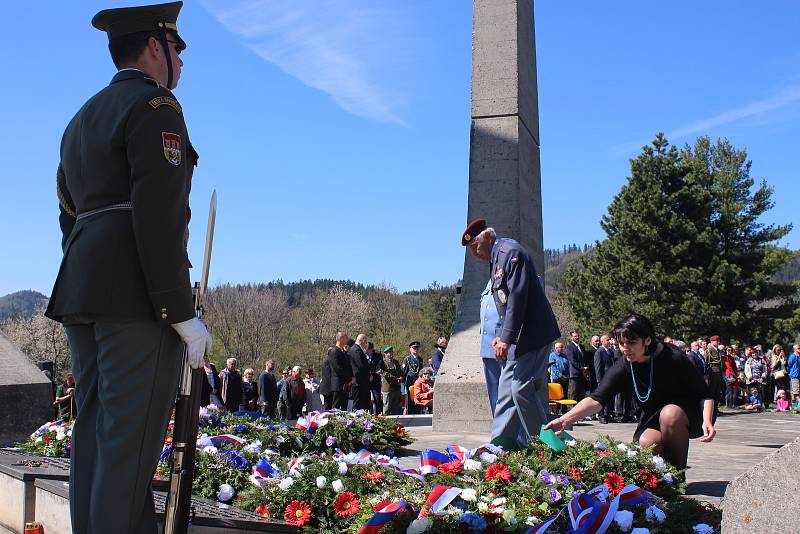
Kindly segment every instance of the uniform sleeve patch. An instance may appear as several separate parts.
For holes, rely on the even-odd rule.
[[[164,155],[168,162],[176,166],[181,164],[181,137],[177,134],[169,132],[162,132],[162,138]]]
[[[182,108],[180,104],[174,98],[167,96],[160,96],[152,99],[148,102],[150,106],[154,109],[164,105],[172,107],[178,114],[182,114]]]

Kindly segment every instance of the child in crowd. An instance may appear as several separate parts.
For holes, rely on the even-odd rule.
[[[789,401],[786,394],[785,390],[781,389],[776,393],[776,399],[777,411],[784,412],[789,411]]]
[[[759,390],[755,387],[751,389],[751,395],[749,398],[749,403],[745,407],[745,409],[753,411],[763,411],[763,404],[759,394]]]

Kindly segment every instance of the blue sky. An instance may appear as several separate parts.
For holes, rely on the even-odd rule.
[[[402,290],[424,287],[434,280],[449,283],[460,278],[464,251],[458,240],[466,219],[472,2],[405,0],[188,0],[178,24],[188,44],[181,83],[175,93],[183,106],[189,131],[201,159],[193,182],[190,255],[195,266],[201,263],[206,211],[212,188],[218,190],[219,208],[211,283],[347,277],[365,283],[387,282]],[[800,5],[789,0],[758,4],[744,1],[600,2],[539,0],[536,5],[544,233],[546,247],[589,242],[604,237],[597,221],[628,175],[628,161],[661,130],[675,143],[692,142],[698,135],[723,136],[750,153],[753,176],[774,185],[776,205],[764,222],[792,223],[800,187],[797,178],[797,126],[800,115],[800,52],[796,40]],[[85,100],[106,85],[114,73],[103,35],[88,24],[95,11],[120,4],[102,1],[60,2],[50,1],[21,5],[3,32],[7,45],[0,50],[5,75],[0,90],[0,184],[0,248],[0,294],[31,288],[49,294],[60,260],[55,173],[62,129]],[[800,230],[793,230],[783,244],[800,249]]]

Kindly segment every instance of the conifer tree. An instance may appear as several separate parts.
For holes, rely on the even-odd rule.
[[[568,269],[562,282],[570,308],[580,325],[588,331],[605,331],[626,311],[635,311],[650,317],[661,333],[685,339],[713,333],[743,341],[764,337],[776,321],[791,316],[790,296],[794,294],[793,286],[772,281],[772,275],[788,261],[791,253],[776,243],[791,230],[791,225],[764,225],[759,218],[773,206],[772,189],[763,181],[755,189],[745,151],[734,149],[726,139],[714,143],[704,137],[680,150],[670,145],[662,133],[658,135],[631,164],[631,177],[612,201],[600,224],[608,238],[597,243],[593,254]]]

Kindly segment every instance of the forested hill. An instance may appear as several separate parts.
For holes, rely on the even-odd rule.
[[[34,314],[36,310],[44,306],[47,300],[46,296],[38,292],[30,290],[22,290],[0,297],[0,321],[18,315],[28,319]]]

